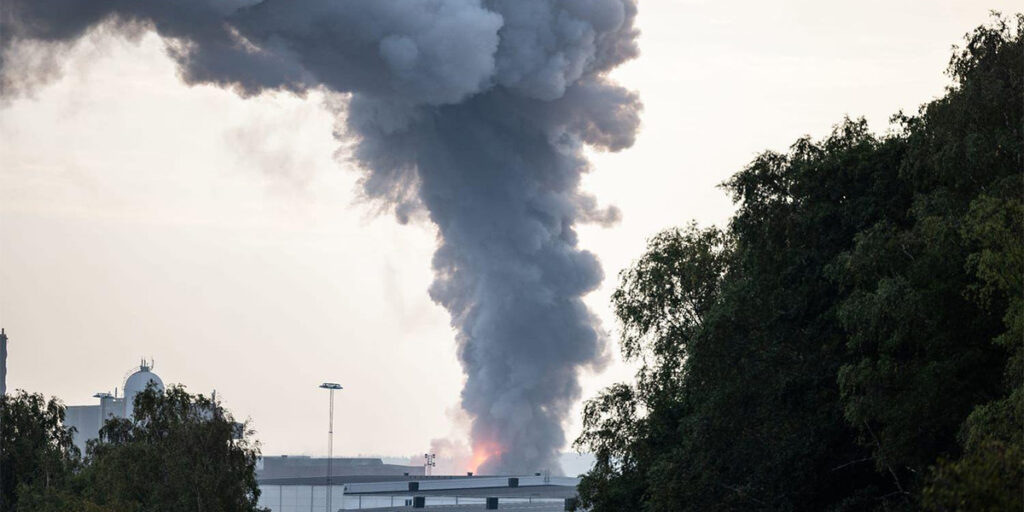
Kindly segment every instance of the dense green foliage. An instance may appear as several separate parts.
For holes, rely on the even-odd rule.
[[[3,396],[0,411],[0,476],[0,507],[4,510],[17,510],[19,496],[37,495],[67,486],[77,466],[78,452],[72,441],[71,434],[63,426],[65,409],[62,404],[55,400],[46,401],[42,395],[20,391],[15,394]]]
[[[739,206],[727,229],[689,227],[665,231],[651,240],[645,255],[623,274],[613,302],[622,327],[622,355],[640,366],[635,384],[614,385],[585,405],[584,430],[576,446],[595,452],[597,463],[581,484],[581,501],[595,512],[630,510],[1021,510],[1024,485],[1022,377],[1024,373],[1024,167],[1022,135],[1024,104],[1024,17],[998,18],[968,35],[965,47],[955,51],[948,70],[953,80],[945,96],[924,106],[916,116],[896,115],[897,131],[882,137],[869,132],[863,120],[845,120],[824,140],[799,139],[786,154],[765,152],[724,185]]]
[[[5,398],[3,432],[4,509],[18,512],[69,511],[94,512],[175,512],[179,511],[238,512],[255,511],[259,492],[255,477],[255,465],[259,452],[244,425],[237,424],[220,405],[201,395],[191,395],[182,388],[172,386],[164,393],[151,388],[136,396],[133,419],[109,419],[102,430],[100,440],[90,442],[87,456],[82,460],[71,442],[70,432],[63,426],[64,407],[56,401],[45,402],[41,396],[22,393]]]

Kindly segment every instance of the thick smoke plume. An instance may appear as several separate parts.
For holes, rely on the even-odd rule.
[[[609,69],[637,55],[634,0],[5,0],[0,21],[3,94],[15,94],[40,79],[9,65],[20,47],[60,49],[99,25],[129,35],[151,30],[161,35],[187,84],[215,84],[248,96],[269,89],[297,91],[317,89],[350,95],[342,137],[354,142],[354,157],[365,170],[363,183],[367,196],[388,202],[401,219],[423,210],[441,231],[431,297],[446,308],[458,333],[459,355],[467,377],[461,404],[471,416],[475,456],[486,459],[480,472],[558,471],[556,455],[566,442],[562,425],[579,394],[578,370],[603,363],[606,340],[580,297],[597,287],[603,276],[596,256],[578,248],[574,226],[579,222],[612,222],[618,215],[614,209],[598,209],[595,200],[579,191],[581,176],[589,167],[581,151],[585,145],[615,151],[631,145],[638,125],[639,99],[604,78]]]

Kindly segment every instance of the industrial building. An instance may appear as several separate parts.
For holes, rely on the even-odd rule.
[[[571,510],[577,494],[578,478],[556,477],[541,473],[521,476],[427,476],[424,466],[412,466],[384,463],[380,458],[333,458],[329,467],[328,459],[302,456],[266,456],[257,463],[257,479],[260,489],[259,506],[274,512],[284,512],[374,509],[385,511],[424,509],[428,511],[517,510],[539,512]],[[331,470],[330,484],[327,477],[328,466]],[[328,510],[328,491],[331,505]]]
[[[525,476],[334,476],[329,488],[324,477],[296,479],[261,479],[259,505],[273,512],[323,511],[327,510],[327,492],[331,490],[331,511],[373,509],[384,511],[413,510],[422,509],[436,512],[486,510],[517,510],[539,512],[574,510],[579,479],[571,477],[554,477],[536,474]]]
[[[260,489],[259,506],[274,512],[325,511],[372,509],[387,511],[424,509],[428,511],[517,510],[540,512],[572,510],[577,494],[578,478],[553,476],[543,473],[519,476],[425,475],[425,466],[412,466],[384,463],[380,458],[333,458],[328,466],[328,459],[303,456],[264,456],[257,464],[257,479]],[[327,468],[331,467],[331,478],[327,478]]]
[[[122,386],[123,394],[119,395],[118,388],[114,388],[113,393],[105,392],[95,394],[94,397],[98,399],[100,403],[93,405],[86,405],[68,406],[66,410],[65,426],[76,428],[73,439],[76,446],[84,453],[87,441],[99,438],[99,431],[105,421],[110,418],[130,418],[133,413],[135,396],[146,389],[148,385],[152,384],[159,390],[164,390],[164,385],[159,376],[152,372],[153,362],[143,360],[137,368],[133,369],[125,379]]]
[[[257,479],[261,481],[272,480],[298,480],[311,478],[323,480],[327,476],[328,459],[315,457],[283,455],[279,456],[263,456],[257,463]],[[386,464],[379,458],[331,458],[331,476],[424,476],[424,467],[392,464]]]
[[[420,510],[439,512],[467,512],[477,510],[498,510],[540,512],[576,510],[578,477],[554,477],[544,474],[516,476],[427,476],[424,467],[384,463],[381,458],[330,458],[330,465],[327,458],[282,455],[261,457],[257,462],[257,479],[260,490],[259,505],[272,512],[327,511],[329,501],[331,511],[364,509],[385,511]],[[67,406],[65,425],[75,428],[74,443],[84,453],[87,441],[98,438],[100,428],[107,418],[130,418],[133,413],[135,396],[151,385],[163,391],[164,382],[153,370],[153,361],[143,361],[126,376],[120,389],[95,394],[98,404]],[[0,328],[0,393],[6,390],[7,334]]]

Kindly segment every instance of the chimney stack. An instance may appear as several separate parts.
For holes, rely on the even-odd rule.
[[[0,328],[0,396],[6,395],[7,355],[7,347],[8,339],[3,328]]]

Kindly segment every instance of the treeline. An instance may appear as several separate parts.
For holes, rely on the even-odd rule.
[[[173,386],[164,392],[151,387],[136,396],[133,419],[110,418],[102,428],[99,440],[90,441],[84,456],[72,442],[72,431],[64,426],[65,408],[60,402],[22,391],[3,397],[0,437],[0,510],[15,512],[256,512],[259,491],[255,476],[255,466],[259,453],[258,444],[251,440],[252,432],[243,424],[239,424],[217,403],[201,395],[190,395],[182,387]]]
[[[622,353],[641,367],[633,384],[615,384],[587,403],[579,448],[595,452],[598,461],[580,485],[581,500],[593,511],[852,510],[1024,511],[1024,391],[1024,176],[1022,154],[1024,17],[996,17],[967,35],[965,47],[955,48],[948,70],[953,82],[943,97],[923,106],[915,116],[896,114],[892,134],[872,135],[863,120],[844,120],[825,140],[798,139],[786,154],[765,152],[723,185],[739,208],[726,229],[689,227],[662,232],[651,240],[645,254],[623,274],[613,302],[622,330]]]

